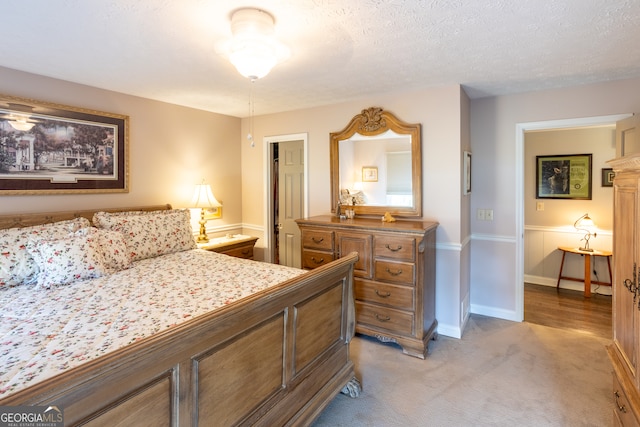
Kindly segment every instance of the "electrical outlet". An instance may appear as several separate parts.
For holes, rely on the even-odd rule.
[[[489,221],[493,221],[493,210],[491,209],[486,209],[485,212],[485,220]]]
[[[537,202],[536,206],[536,210],[539,211],[544,211],[544,202]]]
[[[485,209],[478,209],[477,212],[477,220],[484,221],[486,218],[486,213]]]

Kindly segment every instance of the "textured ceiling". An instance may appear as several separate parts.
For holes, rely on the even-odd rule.
[[[640,0],[263,0],[252,2],[237,0],[24,0],[3,2],[0,17],[0,66],[21,70],[116,91],[240,117],[249,116],[249,98],[252,90],[256,115],[338,103],[374,94],[462,83],[470,97],[475,98],[627,78],[640,77]],[[254,84],[240,76],[220,52],[220,46],[230,38],[229,17],[233,10],[248,6],[262,8],[276,17],[276,37],[291,48],[292,56]]]

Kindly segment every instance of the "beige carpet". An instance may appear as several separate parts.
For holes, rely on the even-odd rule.
[[[332,426],[599,426],[611,426],[613,408],[611,367],[604,348],[610,341],[588,335],[527,323],[519,323],[472,315],[461,340],[440,336],[437,341],[431,341],[428,359],[422,360],[404,355],[394,344],[383,344],[367,337],[357,336],[351,345],[351,355],[363,387],[360,397],[353,399],[340,393],[314,423],[313,427]]]

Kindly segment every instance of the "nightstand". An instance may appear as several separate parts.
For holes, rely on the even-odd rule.
[[[253,252],[254,246],[258,238],[246,235],[238,234],[209,239],[208,243],[199,243],[198,248],[225,254],[236,257],[253,260]]]

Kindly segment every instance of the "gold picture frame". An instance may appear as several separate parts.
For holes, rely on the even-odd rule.
[[[362,167],[362,181],[365,182],[377,182],[378,180],[378,168],[374,166],[364,166],[366,167]]]

